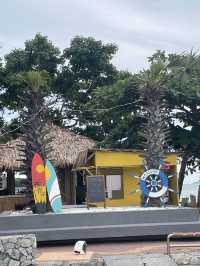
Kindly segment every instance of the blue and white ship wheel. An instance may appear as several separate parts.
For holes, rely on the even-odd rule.
[[[167,192],[169,184],[168,182],[168,178],[165,173],[161,170],[155,169],[150,169],[143,173],[140,180],[140,188],[143,193],[149,198],[157,198],[161,197]]]

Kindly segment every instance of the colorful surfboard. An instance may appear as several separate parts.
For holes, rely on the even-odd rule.
[[[45,172],[44,163],[42,159],[38,153],[35,153],[35,154],[32,160],[32,182],[34,198],[35,202],[38,212],[44,212],[44,211],[46,207],[46,183]]]
[[[60,213],[62,208],[62,204],[60,191],[59,187],[58,180],[55,170],[53,166],[49,160],[46,160],[45,168],[46,184],[48,194],[50,203],[52,208],[55,213]]]

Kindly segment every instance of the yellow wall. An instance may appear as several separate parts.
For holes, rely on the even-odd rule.
[[[113,166],[118,167],[129,167],[137,165],[141,166],[143,161],[143,158],[138,154],[140,153],[128,152],[109,151],[97,151],[95,154],[95,163],[97,167],[109,167]]]
[[[128,152],[115,152],[97,151],[95,156],[96,165],[97,169],[104,168],[108,168],[121,167],[123,170],[123,180],[124,198],[120,199],[106,199],[106,206],[141,206],[141,191],[133,194],[129,194],[134,190],[139,189],[139,179],[133,178],[133,175],[141,176],[143,172],[142,163],[143,159],[139,155],[138,153]],[[175,190],[177,190],[176,162],[177,157],[176,154],[170,154],[166,157],[165,162],[172,165],[172,172],[176,175],[169,179],[170,187]],[[178,201],[177,193],[170,193],[171,197],[171,201],[173,205],[177,205]],[[103,206],[103,203],[98,203],[97,206]]]
[[[106,199],[106,206],[138,206],[142,205],[140,203],[141,192],[133,193],[135,194],[130,194],[132,191],[138,188],[139,190],[139,179],[134,178],[129,174],[132,173],[139,174],[140,172],[140,167],[136,167],[132,168],[128,167],[130,168],[123,168],[123,180],[124,198],[122,199]]]

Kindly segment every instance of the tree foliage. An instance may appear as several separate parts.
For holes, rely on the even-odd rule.
[[[200,55],[192,53],[180,55],[169,55],[170,65],[171,63],[170,69],[172,73],[173,78],[170,80],[171,96],[167,97],[171,106],[171,132],[172,142],[175,149],[181,151],[182,159],[181,167],[179,175],[179,188],[180,192],[181,192],[185,174],[186,174],[186,167],[191,172],[195,171],[200,166],[199,162],[200,158],[200,93]]]
[[[135,76],[125,72],[118,73],[118,79],[113,85],[101,87],[94,90],[92,100],[88,103],[87,108],[90,110],[97,110],[89,112],[88,116],[90,117],[90,123],[87,127],[87,132],[97,132],[98,141],[98,145],[102,147],[112,148],[141,148],[139,139],[141,139],[138,133],[141,123],[142,118],[138,114],[140,108],[139,103],[139,94],[137,89],[138,85]]]
[[[116,79],[118,73],[111,60],[118,49],[115,44],[105,44],[101,41],[98,41],[91,37],[87,38],[78,36],[73,38],[69,48],[66,48],[63,52],[62,58],[64,62],[57,80],[57,93],[63,97],[63,110],[64,115],[68,120],[72,120],[76,126],[77,130],[88,125],[88,113],[83,111],[88,102],[92,100],[93,95],[92,93],[97,87],[101,87],[113,84]]]
[[[49,74],[54,75],[57,71],[57,65],[61,63],[60,50],[56,47],[55,47],[51,41],[49,41],[47,37],[42,35],[38,33],[35,36],[33,40],[26,40],[24,49],[15,49],[5,56],[6,64],[6,70],[11,73],[25,72],[33,70],[38,71],[46,70]]]
[[[166,92],[162,95],[168,107],[166,124],[170,130],[170,141],[167,148],[171,150],[176,150],[181,152],[182,161],[179,182],[180,191],[187,168],[193,170],[199,166],[200,152],[200,138],[199,134],[200,108],[200,55],[192,52],[183,54],[167,54],[163,51],[158,51],[149,58],[150,67],[141,73],[131,73],[118,71],[111,61],[117,51],[117,46],[113,44],[107,44],[93,38],[87,38],[79,36],[74,37],[69,46],[62,51],[53,44],[47,37],[37,33],[34,38],[25,42],[24,48],[14,50],[5,56],[3,63],[0,63],[0,108],[8,108],[12,111],[21,112],[25,106],[24,99],[28,94],[27,83],[23,81],[28,79],[30,73],[42,73],[48,76],[48,85],[43,96],[44,101],[51,99],[58,102],[53,106],[49,105],[45,112],[49,119],[63,127],[69,127],[73,130],[91,137],[97,141],[97,145],[103,147],[134,148],[142,148],[141,144],[143,139],[139,132],[145,121],[145,109],[146,103],[151,95],[147,88],[161,88]],[[15,130],[21,122],[18,117],[10,125],[12,134],[15,134]],[[141,102],[140,95],[142,88],[145,94]],[[34,88],[34,83],[29,85]],[[45,80],[44,75],[41,81]]]
[[[5,90],[4,97],[4,104],[12,109],[17,110],[21,108],[21,103],[20,98],[23,98],[24,88],[21,80],[17,78],[17,74],[26,72],[31,71],[46,71],[51,79],[50,88],[53,86],[58,69],[58,65],[61,63],[60,50],[56,47],[55,47],[51,41],[49,41],[47,37],[37,33],[33,40],[25,41],[25,49],[15,49],[5,56],[5,64],[4,69],[5,73],[4,86]]]
[[[191,51],[190,53],[176,54],[167,54],[163,51],[159,51],[150,58],[151,61],[157,58],[162,58],[163,61],[168,63],[167,69],[169,77],[166,83],[167,89],[166,99],[170,110],[170,118],[169,122],[171,134],[170,133],[171,142],[169,147],[180,152],[181,162],[181,168],[179,174],[179,193],[181,193],[184,179],[187,172],[192,172],[199,167],[200,151],[200,85],[200,55]]]

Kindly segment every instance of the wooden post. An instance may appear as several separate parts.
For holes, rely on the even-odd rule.
[[[197,200],[197,207],[200,208],[200,183],[199,185],[198,193]]]
[[[87,208],[89,211],[89,206],[88,193],[88,178],[86,175],[86,200]]]
[[[105,195],[104,200],[104,208],[106,208],[106,189],[105,176],[104,177],[104,191]]]
[[[197,207],[196,196],[191,194],[190,195],[190,206],[193,207]]]

